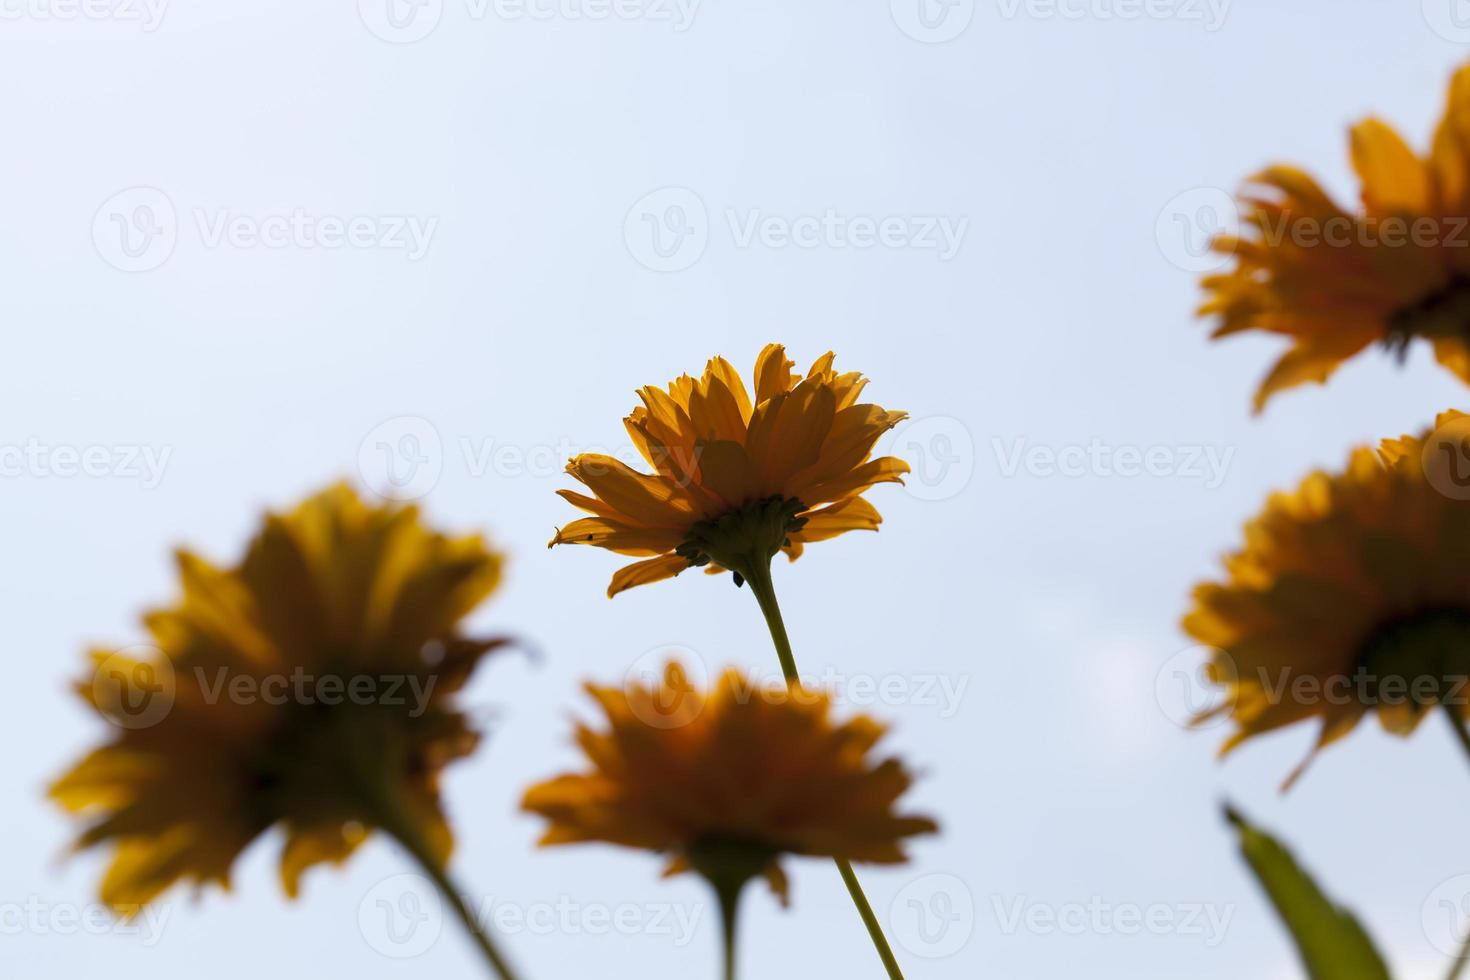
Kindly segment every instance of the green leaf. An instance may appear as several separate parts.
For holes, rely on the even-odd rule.
[[[1226,817],[1238,832],[1242,853],[1294,939],[1311,980],[1389,980],[1391,975],[1369,936],[1350,913],[1333,903],[1301,868],[1288,850],[1270,835],[1250,825],[1239,812],[1227,806]]]

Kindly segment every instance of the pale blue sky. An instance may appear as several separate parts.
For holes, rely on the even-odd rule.
[[[534,639],[545,660],[494,662],[467,692],[493,735],[445,784],[460,843],[456,872],[481,897],[534,920],[569,902],[594,925],[512,926],[503,943],[528,978],[713,976],[716,924],[697,880],[659,881],[655,858],[606,848],[532,851],[539,824],[514,810],[524,785],[576,763],[567,738],[581,678],[615,681],[646,653],[679,644],[709,663],[776,669],[750,596],[697,575],[605,600],[613,555],[543,547],[570,510],[555,496],[559,456],[587,446],[619,447],[632,393],[725,353],[745,369],[765,341],[782,340],[803,365],[826,349],[872,377],[871,395],[922,420],[899,445],[931,478],[873,492],[885,529],[814,547],[777,578],[803,668],[900,692],[871,709],[895,726],[889,747],[924,772],[910,805],[941,819],[944,835],[915,844],[911,866],[863,874],[913,978],[1283,978],[1299,975],[1284,937],[1236,859],[1217,807],[1228,796],[1292,842],[1334,895],[1358,910],[1406,978],[1443,972],[1433,941],[1441,883],[1470,871],[1470,772],[1439,725],[1404,743],[1367,727],[1324,756],[1288,798],[1275,791],[1313,734],[1294,730],[1214,764],[1220,732],[1185,733],[1154,693],[1190,645],[1176,627],[1192,582],[1209,573],[1266,494],[1361,442],[1422,427],[1465,392],[1421,354],[1401,370],[1372,353],[1324,388],[1289,393],[1252,420],[1248,396],[1276,350],[1257,338],[1212,347],[1190,315],[1198,293],[1169,202],[1200,203],[1270,159],[1299,160],[1347,196],[1346,125],[1376,111],[1423,145],[1453,68],[1470,54],[1447,7],[1375,0],[1153,2],[1154,17],[1118,18],[1127,0],[917,6],[849,3],[629,4],[620,16],[572,18],[594,7],[445,0],[390,20],[383,5],[100,1],[99,18],[57,18],[68,8],[16,0],[0,25],[3,129],[5,381],[0,386],[0,484],[11,694],[1,718],[8,831],[0,845],[0,961],[13,976],[212,977],[474,975],[479,966],[453,922],[412,961],[386,957],[368,919],[404,864],[387,844],[370,846],[342,871],[315,871],[296,905],[281,898],[271,840],[240,862],[233,896],[171,894],[158,935],[62,935],[51,916],[88,912],[100,861],[58,863],[71,829],[40,797],[47,780],[104,732],[66,692],[88,642],[137,642],[137,612],[173,595],[169,548],[185,541],[224,561],[237,555],[262,506],[279,506],[374,459],[377,426],[406,416],[424,420],[440,441],[425,507],[445,527],[483,527],[514,556],[506,585],[475,621]],[[793,861],[794,909],[752,892],[743,934],[745,976],[879,976],[878,966],[830,865]],[[1044,924],[1088,905],[1165,912],[1164,934]],[[14,455],[28,446],[94,451],[92,477]],[[1164,447],[1151,476],[1093,462],[1092,445],[1109,456]],[[949,931],[920,934],[911,901],[950,915]],[[597,915],[622,909],[629,927],[596,931]],[[9,925],[29,905],[47,924]],[[388,441],[426,430],[396,421]]]

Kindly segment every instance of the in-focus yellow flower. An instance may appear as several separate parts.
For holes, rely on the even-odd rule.
[[[1361,209],[1345,212],[1308,174],[1290,166],[1273,166],[1252,178],[1243,200],[1242,233],[1217,238],[1215,250],[1234,255],[1234,268],[1202,280],[1210,295],[1200,313],[1218,317],[1217,337],[1255,329],[1289,337],[1293,345],[1275,365],[1254,396],[1257,411],[1278,391],[1310,381],[1324,383],[1339,365],[1376,341],[1402,354],[1415,337],[1430,341],[1439,362],[1470,383],[1470,96],[1470,66],[1454,75],[1445,112],[1426,157],[1419,157],[1388,124],[1370,117],[1351,131],[1351,157],[1361,183]]]
[[[1249,738],[1312,718],[1320,718],[1320,734],[1312,752],[1287,782],[1288,786],[1319,750],[1347,734],[1372,710],[1388,732],[1409,735],[1429,708],[1442,703],[1461,727],[1470,706],[1470,467],[1470,416],[1448,411],[1434,433],[1383,441],[1378,451],[1358,448],[1342,473],[1313,472],[1295,492],[1271,495],[1263,513],[1246,525],[1244,548],[1226,559],[1227,580],[1198,585],[1183,628],[1195,639],[1214,648],[1206,673],[1226,696],[1197,721],[1228,716],[1236,726],[1221,754]]]
[[[338,484],[281,515],[268,515],[239,565],[222,569],[185,550],[177,555],[182,595],[175,605],[147,614],[148,652],[94,650],[95,675],[77,687],[87,701],[116,724],[110,741],[90,753],[50,788],[52,798],[90,821],[77,846],[112,845],[115,854],[101,884],[102,900],[130,912],[181,880],[227,887],[234,858],[257,836],[279,823],[285,837],[280,871],[287,894],[295,897],[303,870],[321,861],[343,862],[371,828],[383,829],[431,860],[446,861],[453,840],[439,802],[438,780],[446,764],[473,751],[477,737],[453,699],[482,656],[504,641],[463,636],[457,624],[498,585],[503,560],[477,536],[450,538],[423,526],[414,507],[366,505],[348,486]]]
[[[530,788],[522,806],[550,821],[541,845],[597,841],[669,855],[668,874],[695,869],[717,886],[732,875],[739,883],[762,874],[784,901],[787,883],[778,863],[782,855],[829,856],[855,861],[895,863],[905,861],[904,838],[938,829],[930,819],[894,813],[895,803],[911,784],[911,777],[896,759],[873,761],[868,754],[885,729],[862,715],[839,725],[829,718],[830,698],[818,691],[759,686],[731,669],[708,695],[693,688],[680,664],[670,662],[661,681],[645,686],[631,682],[622,689],[587,686],[607,717],[607,731],[579,725],[576,739],[592,765],[590,772],[564,775]]]
[[[856,401],[867,382],[859,372],[835,373],[832,352],[819,358],[804,377],[794,372],[782,346],[772,344],[762,350],[756,362],[753,400],[735,369],[722,357],[711,360],[699,380],[685,374],[662,389],[650,385],[638,391],[642,403],[624,421],[630,437],[655,473],[643,474],[607,455],[582,454],[569,461],[566,471],[593,492],[558,491],[567,501],[592,514],[560,529],[550,544],[589,544],[643,559],[615,573],[608,594],[668,578],[696,564],[714,573],[727,568],[747,577],[746,564],[769,559],[779,549],[794,561],[806,543],[824,540],[854,529],[876,530],[882,516],[860,495],[879,482],[900,482],[909,465],[895,457],[868,459],[878,439],[907,415]]]

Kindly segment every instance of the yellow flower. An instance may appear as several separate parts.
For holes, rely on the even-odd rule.
[[[569,461],[566,471],[592,491],[591,497],[565,489],[559,494],[591,515],[560,528],[551,544],[587,544],[646,559],[621,568],[612,579],[608,595],[673,576],[693,565],[707,565],[711,573],[730,567],[740,576],[747,561],[767,561],[779,549],[795,561],[805,543],[824,540],[854,529],[876,530],[882,516],[860,495],[879,482],[900,482],[909,465],[895,457],[868,459],[877,440],[907,415],[856,401],[867,381],[858,372],[836,374],[830,351],[815,362],[805,377],[795,374],[782,346],[767,345],[756,360],[753,401],[735,369],[723,357],[710,360],[701,379],[682,376],[664,390],[650,385],[638,391],[642,403],[624,420],[628,434],[655,473],[643,474],[607,455],[583,454]]]
[[[473,751],[478,737],[454,704],[454,696],[484,654],[504,641],[464,637],[457,624],[496,587],[503,560],[476,536],[450,538],[424,527],[413,507],[369,506],[340,484],[312,497],[285,515],[268,515],[240,564],[226,570],[184,550],[177,557],[182,593],[178,603],[144,617],[153,642],[147,654],[102,650],[92,653],[96,674],[77,688],[91,706],[117,725],[107,743],[88,754],[52,786],[49,794],[62,806],[89,819],[77,846],[113,845],[115,854],[100,886],[102,900],[129,913],[181,880],[228,887],[232,861],[253,839],[279,823],[286,837],[280,865],[284,888],[294,898],[302,872],[314,863],[344,861],[371,827],[386,830],[443,862],[453,841],[439,803],[438,776],[446,764]]]
[[[671,661],[661,682],[645,686],[631,682],[623,689],[586,686],[608,718],[606,732],[579,725],[576,739],[592,766],[591,772],[563,775],[530,788],[522,806],[550,821],[541,845],[600,841],[669,855],[668,874],[694,868],[713,881],[734,868],[742,878],[763,874],[784,901],[787,886],[778,862],[783,853],[883,863],[902,863],[904,838],[938,829],[930,819],[896,814],[892,808],[912,781],[898,760],[871,761],[868,754],[885,729],[862,715],[838,726],[829,718],[830,698],[806,689],[766,688],[728,670],[708,695],[692,688],[682,667]]]
[[[1225,699],[1197,722],[1228,715],[1236,727],[1222,754],[1249,738],[1312,718],[1320,718],[1320,734],[1310,757],[1351,730],[1372,710],[1386,730],[1403,736],[1412,732],[1427,709],[1441,702],[1463,722],[1470,694],[1470,581],[1470,474],[1462,472],[1464,445],[1470,445],[1470,417],[1450,411],[1440,416],[1436,433],[1384,441],[1378,450],[1356,449],[1343,473],[1311,473],[1294,493],[1272,494],[1263,513],[1246,525],[1244,548],[1226,559],[1227,581],[1199,584],[1183,627],[1192,637],[1214,649],[1206,671]]]
[[[1361,184],[1361,209],[1344,212],[1308,174],[1288,166],[1274,166],[1255,176],[1243,198],[1242,235],[1217,238],[1215,250],[1234,255],[1234,268],[1202,280],[1210,295],[1200,313],[1218,317],[1217,337],[1254,329],[1287,336],[1293,344],[1261,384],[1254,401],[1257,412],[1275,392],[1310,381],[1325,382],[1340,364],[1376,341],[1402,353],[1415,337],[1431,341],[1437,360],[1464,380],[1470,381],[1470,150],[1470,69],[1468,65],[1453,77],[1446,111],[1427,156],[1421,158],[1384,122],[1370,117],[1351,131],[1351,157]]]

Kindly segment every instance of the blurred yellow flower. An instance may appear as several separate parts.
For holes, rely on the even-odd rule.
[[[1370,117],[1351,131],[1351,157],[1361,184],[1361,210],[1345,211],[1307,174],[1290,166],[1273,166],[1252,178],[1243,199],[1242,233],[1218,237],[1214,249],[1234,256],[1234,268],[1202,280],[1210,296],[1199,312],[1218,318],[1217,337],[1255,329],[1289,337],[1293,345],[1275,365],[1254,396],[1257,412],[1278,391],[1310,381],[1325,382],[1339,365],[1376,341],[1402,353],[1415,337],[1429,340],[1440,363],[1470,383],[1470,99],[1470,65],[1453,77],[1446,109],[1426,158],[1418,156],[1388,124]]]
[[[661,681],[645,686],[631,682],[623,689],[586,686],[608,718],[605,732],[579,724],[576,739],[592,766],[590,772],[560,776],[528,789],[522,806],[550,821],[541,845],[599,841],[658,852],[671,858],[666,874],[695,869],[716,883],[729,874],[742,880],[762,874],[784,901],[787,883],[778,863],[781,855],[828,856],[857,861],[897,863],[907,860],[901,846],[907,837],[937,830],[933,820],[894,813],[895,803],[911,784],[911,777],[896,759],[872,761],[868,754],[886,730],[862,715],[839,725],[830,720],[830,697],[810,689],[761,686],[730,670],[707,695],[692,687],[681,665],[670,662]]]
[[[1343,473],[1311,473],[1295,492],[1272,494],[1263,513],[1246,525],[1244,548],[1226,559],[1227,580],[1198,585],[1183,627],[1195,640],[1214,648],[1206,671],[1225,699],[1197,721],[1228,716],[1236,726],[1221,754],[1254,736],[1317,717],[1321,731],[1311,755],[1350,732],[1363,716],[1374,710],[1386,730],[1403,736],[1412,732],[1428,708],[1444,703],[1463,737],[1470,688],[1470,522],[1470,416],[1447,411],[1434,433],[1384,441],[1376,453],[1364,447],[1353,452]]]
[[[698,381],[686,374],[662,389],[651,385],[638,390],[642,403],[624,420],[628,434],[655,474],[642,474],[608,455],[582,454],[569,461],[566,471],[592,491],[593,497],[565,489],[559,495],[593,516],[577,520],[560,529],[550,544],[587,544],[643,558],[615,573],[607,594],[669,578],[696,564],[714,573],[728,567],[742,576],[749,561],[767,561],[780,549],[794,561],[805,543],[824,540],[854,529],[877,530],[881,515],[860,495],[879,482],[900,482],[909,465],[895,457],[868,459],[879,437],[905,418],[905,414],[856,401],[867,381],[858,372],[835,373],[832,352],[818,359],[804,377],[794,372],[783,347],[772,344],[762,350],[756,362],[753,400],[735,369],[724,358],[713,358]]]
[[[453,699],[484,653],[504,642],[461,635],[458,622],[497,587],[503,560],[477,536],[450,538],[424,527],[413,507],[367,505],[343,484],[313,496],[285,515],[268,515],[240,565],[224,570],[185,550],[177,555],[182,595],[175,605],[146,615],[150,652],[94,651],[95,676],[77,686],[90,705],[116,724],[112,737],[54,783],[49,793],[60,805],[90,820],[77,846],[112,845],[115,854],[100,886],[103,901],[130,912],[181,880],[228,887],[232,861],[256,837],[279,823],[286,839],[280,865],[284,888],[294,898],[304,869],[323,861],[345,861],[370,828],[383,829],[430,860],[447,860],[453,839],[439,803],[438,776],[446,764],[473,751],[478,738]]]

